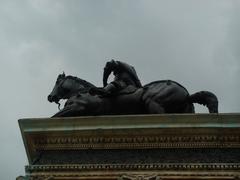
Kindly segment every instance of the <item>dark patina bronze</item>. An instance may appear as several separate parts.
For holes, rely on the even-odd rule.
[[[207,106],[210,113],[218,113],[218,101],[216,96],[212,93],[208,91],[201,91],[191,95],[188,92],[183,86],[176,82],[171,80],[165,80],[155,81],[143,86],[142,86],[140,81],[134,68],[126,63],[112,60],[106,63],[103,76],[103,88],[99,88],[88,82],[79,78],[71,76],[67,76],[63,73],[58,76],[56,83],[52,91],[48,97],[49,102],[54,102],[58,104],[60,99],[67,99],[63,109],[56,113],[53,117],[66,117],[75,116],[98,115],[112,115],[135,114],[151,114],[174,113],[195,113],[193,103],[198,103]],[[107,81],[109,76],[113,71],[114,77],[115,75],[114,81],[108,84]]]

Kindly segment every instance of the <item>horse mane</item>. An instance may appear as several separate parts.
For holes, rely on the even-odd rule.
[[[87,87],[85,88],[89,88],[94,87],[96,86],[87,81],[74,76],[69,75],[67,76],[66,77],[66,78],[71,79],[80,83],[84,85],[85,86]]]

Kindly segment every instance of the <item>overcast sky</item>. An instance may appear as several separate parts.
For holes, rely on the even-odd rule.
[[[58,74],[65,70],[65,74],[77,76],[89,81],[98,86],[102,86],[102,75],[105,62],[113,58],[117,60],[124,61],[134,66],[143,84],[162,79],[171,79],[180,83],[188,89],[191,94],[201,90],[208,90],[214,92],[219,97],[219,112],[240,112],[240,96],[239,92],[240,86],[240,19],[240,1],[233,0],[114,0],[30,0],[0,0],[0,80],[1,84],[0,107],[1,117],[0,124],[1,128],[0,141],[2,143],[0,152],[0,171],[1,179],[10,180],[24,173],[24,167],[27,163],[25,152],[17,121],[18,119],[28,117],[49,117],[57,111],[57,105],[49,103],[46,98],[52,89]],[[197,106],[197,112],[208,112],[203,108]]]

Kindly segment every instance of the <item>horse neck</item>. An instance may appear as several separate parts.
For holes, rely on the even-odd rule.
[[[81,92],[80,93],[88,92],[90,88],[96,87],[94,85],[88,82],[77,77],[69,76],[69,78],[73,79],[75,82],[75,87],[73,91],[73,94]]]

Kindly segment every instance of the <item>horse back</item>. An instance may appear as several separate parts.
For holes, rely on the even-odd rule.
[[[176,106],[185,102],[186,102],[189,95],[188,91],[183,86],[178,83],[174,81],[168,80],[162,80],[160,81],[156,81],[148,84],[143,87],[144,91],[142,98],[145,103],[149,103],[150,101],[154,101],[161,105],[165,107],[165,108],[169,106],[174,106],[176,103]]]

